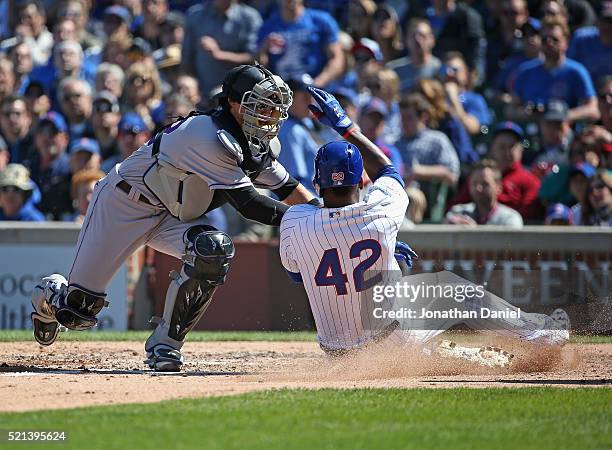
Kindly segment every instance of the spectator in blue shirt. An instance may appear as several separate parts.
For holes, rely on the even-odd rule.
[[[311,97],[306,88],[312,84],[312,77],[305,75],[300,78],[290,78],[287,83],[293,92],[293,102],[288,112],[290,116],[281,128],[278,137],[281,143],[282,150],[279,156],[278,160],[286,169],[294,177],[314,194],[315,190],[312,182],[314,175],[314,162],[318,146],[303,122],[310,116],[308,106],[311,101]]]
[[[601,9],[596,26],[587,27],[579,29],[575,32],[568,51],[567,56],[583,64],[589,72],[594,83],[597,83],[601,77],[612,74],[612,1],[608,0],[601,3]]]
[[[491,119],[488,106],[483,96],[475,92],[469,90],[470,77],[467,65],[461,53],[459,52],[450,52],[445,55],[443,69],[443,82],[449,105],[451,115],[457,117],[469,134],[474,135],[479,134],[482,126],[486,126],[491,123]]]
[[[583,120],[596,120],[599,116],[594,88],[590,76],[583,65],[566,57],[566,52],[568,47],[569,29],[566,23],[555,19],[545,19],[542,25],[541,34],[543,45],[544,60],[529,61],[520,66],[513,86],[514,102],[507,108],[506,115],[511,118],[518,120],[531,120],[550,99],[563,100],[570,106],[569,119],[572,122]]]
[[[32,200],[32,194],[35,190],[35,185],[29,176],[29,172],[27,168],[20,164],[10,164],[0,172],[0,221],[35,221],[39,222],[45,220],[43,214],[34,207]]]
[[[515,79],[517,70],[521,64],[532,59],[540,57],[541,53],[542,42],[539,33],[541,26],[541,22],[534,18],[529,18],[525,24],[521,28],[521,33],[522,49],[504,60],[500,69],[495,78],[494,85],[495,89],[500,92],[510,92],[511,88],[511,84]]]
[[[344,56],[341,45],[338,40],[338,26],[335,20],[327,13],[317,10],[305,8],[303,0],[286,0],[279,3],[279,10],[263,23],[258,35],[259,55],[259,62],[269,66],[274,73],[286,79],[292,76],[300,76],[305,73],[309,74],[313,79],[316,86],[325,86],[342,75],[344,66]]]

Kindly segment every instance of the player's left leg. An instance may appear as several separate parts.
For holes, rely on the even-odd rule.
[[[144,243],[152,229],[156,228],[164,218],[160,210],[131,198],[116,186],[121,179],[115,171],[97,183],[78,239],[73,263],[67,279],[57,273],[45,278],[35,288],[32,295],[32,304],[35,311],[31,314],[35,339],[42,345],[51,345],[55,340],[61,325],[74,330],[84,330],[93,327],[97,322],[96,316],[104,306],[108,305],[104,291],[108,283],[129,255]]]
[[[459,324],[463,324],[474,330],[490,331],[501,336],[541,344],[563,346],[569,339],[570,322],[568,315],[562,309],[557,309],[550,315],[526,312],[488,291],[484,291],[484,297],[467,297],[464,302],[456,304],[461,310],[475,312],[475,318],[466,319],[459,317],[449,318],[434,330],[411,330],[409,334],[413,340],[425,343],[454,326]],[[461,277],[449,271],[444,271],[436,274],[438,283],[442,285],[471,285],[475,289],[476,285]],[[501,311],[507,314],[492,317],[485,317],[482,313],[483,308],[493,311]]]
[[[148,243],[152,248],[183,259],[183,264],[180,273],[174,272],[170,275],[172,279],[166,295],[163,316],[155,319],[157,326],[144,345],[147,357],[146,363],[156,371],[179,371],[183,363],[181,349],[187,334],[198,322],[210,304],[216,288],[224,283],[234,251],[234,246],[229,236],[209,225],[193,223],[186,224],[170,218],[166,224],[162,224],[161,231]]]

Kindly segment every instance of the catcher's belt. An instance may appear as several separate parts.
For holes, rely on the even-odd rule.
[[[365,349],[372,344],[377,344],[382,342],[386,339],[399,327],[400,323],[396,320],[395,320],[386,326],[379,332],[367,343],[357,346],[349,348],[330,348],[320,343],[320,347],[328,356],[337,357],[341,357],[346,356]]]

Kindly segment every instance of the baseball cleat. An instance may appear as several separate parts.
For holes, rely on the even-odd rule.
[[[437,353],[444,357],[460,359],[483,366],[490,367],[499,367],[506,368],[511,365],[514,355],[507,352],[497,347],[465,347],[457,345],[455,342],[445,340],[440,342],[437,348]]]
[[[571,328],[570,319],[567,313],[563,309],[557,308],[545,320],[544,328],[536,331],[527,337],[527,341],[538,344],[561,346],[565,345],[569,340],[569,333]]]
[[[183,356],[180,351],[166,346],[158,345],[150,351],[147,351],[147,359],[143,362],[155,371],[164,372],[179,372],[184,362]]]

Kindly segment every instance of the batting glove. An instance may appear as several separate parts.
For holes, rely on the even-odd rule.
[[[409,245],[404,242],[398,240],[396,243],[394,256],[400,266],[405,265],[409,268],[413,268],[413,258],[414,260],[418,259],[418,255]]]
[[[309,92],[318,105],[310,105],[308,106],[313,115],[323,124],[332,128],[342,136],[347,137],[353,129],[353,123],[334,96],[323,90],[315,87],[311,86],[307,88]]]

